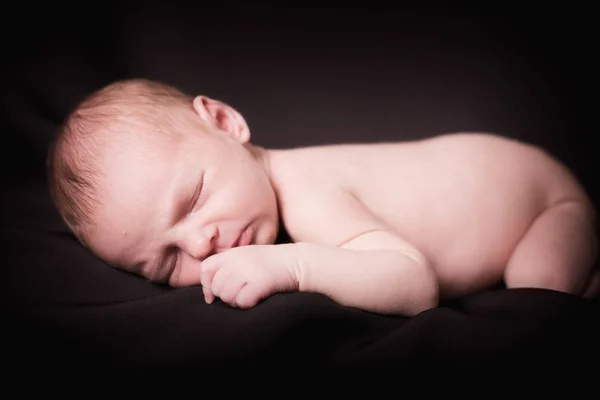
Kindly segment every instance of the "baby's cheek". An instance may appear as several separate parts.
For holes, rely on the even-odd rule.
[[[201,284],[201,262],[183,253],[179,256],[182,257],[178,265],[171,275],[169,282],[170,286],[175,287],[181,287],[199,285]]]

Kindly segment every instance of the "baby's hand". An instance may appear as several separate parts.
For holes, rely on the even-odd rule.
[[[211,256],[204,260],[201,265],[201,278],[205,299],[208,304],[212,303],[216,297],[233,307],[246,308],[252,307],[265,298],[278,292],[294,291],[298,289],[297,263],[296,248],[294,244],[282,244],[280,245],[253,245],[237,247]]]

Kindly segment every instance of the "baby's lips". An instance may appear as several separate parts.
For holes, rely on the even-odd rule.
[[[250,244],[252,239],[252,227],[248,227],[244,229],[234,241],[225,247],[216,247],[214,252],[218,253],[222,252],[238,247],[245,246]]]
[[[251,227],[247,227],[242,233],[239,238],[238,241],[237,246],[246,246],[250,244],[252,239],[252,229]]]

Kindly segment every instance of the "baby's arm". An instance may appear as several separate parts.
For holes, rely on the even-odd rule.
[[[360,308],[378,313],[411,316],[438,305],[438,286],[436,277],[426,258],[416,249],[394,233],[384,230],[376,230],[363,233],[339,247],[320,245],[306,242],[298,243],[298,279],[300,291],[322,293],[341,304]]]
[[[212,303],[216,297],[233,306],[243,308],[253,307],[262,300],[276,293],[295,291],[321,293],[340,304],[379,313],[411,316],[438,305],[438,288],[436,276],[423,255],[396,235],[385,230],[370,230],[339,246],[306,242],[272,245],[255,245],[239,247],[211,256],[202,262],[200,277],[207,303]]]
[[[380,220],[355,196],[343,190],[333,190],[329,193],[324,188],[313,198],[298,197],[301,204],[295,203],[296,207],[286,214],[290,231],[298,246],[298,278],[300,291],[323,293],[341,304],[386,314],[413,315],[438,305],[438,284],[436,276],[427,259],[421,252]]]
[[[212,256],[201,262],[201,281],[207,302],[211,303],[216,297],[233,306],[244,308],[252,307],[261,300],[276,293],[291,291],[321,293],[342,305],[355,307],[378,313],[411,316],[438,305],[438,286],[435,274],[424,255],[400,236],[389,230],[355,198],[338,191],[329,195],[321,195],[314,199],[302,198],[302,206],[293,208],[294,212],[286,214],[287,225],[296,243],[273,245],[257,245],[238,247]]]

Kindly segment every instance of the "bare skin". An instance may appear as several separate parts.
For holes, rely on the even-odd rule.
[[[247,308],[276,293],[293,291],[320,292],[338,303],[379,313],[411,316],[437,306],[440,299],[453,298],[482,290],[504,281],[509,288],[526,287],[545,288],[591,297],[599,291],[599,277],[593,269],[597,255],[594,208],[571,172],[538,148],[490,134],[472,133],[450,134],[422,141],[328,146],[281,150],[251,146],[248,126],[237,111],[218,101],[199,95],[193,102],[194,115],[180,141],[169,147],[152,142],[127,147],[116,155],[107,152],[108,174],[105,207],[96,215],[99,222],[91,236],[92,250],[110,264],[176,287],[202,284],[208,304],[218,298],[234,307]],[[294,243],[273,245],[280,217]]]
[[[575,293],[584,293],[596,254],[593,232],[594,214],[585,194],[569,172],[539,149],[495,136],[483,134],[451,134],[419,142],[334,146],[278,152],[274,157],[280,171],[284,210],[284,219],[294,239],[360,250],[375,248],[388,241],[389,247],[416,254],[415,258],[435,272],[441,298],[454,298],[491,287],[504,279],[509,287],[542,287]],[[294,190],[286,189],[286,182],[295,182]]]

